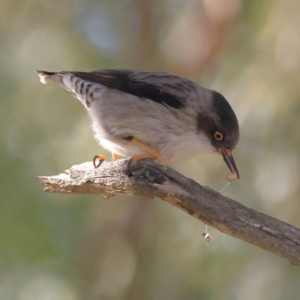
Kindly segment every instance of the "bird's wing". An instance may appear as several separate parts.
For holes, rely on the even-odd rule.
[[[148,99],[166,106],[179,109],[185,106],[184,99],[181,94],[182,90],[180,90],[181,86],[177,87],[178,82],[180,83],[180,77],[174,76],[167,73],[159,72],[139,72],[127,70],[117,70],[106,69],[89,72],[60,72],[63,73],[71,73],[80,78],[89,81],[101,84],[109,88],[113,89],[139,97],[139,98]],[[167,84],[163,84],[167,80]]]

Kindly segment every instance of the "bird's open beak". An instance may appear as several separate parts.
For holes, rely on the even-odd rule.
[[[238,170],[232,155],[232,151],[219,146],[219,152],[222,154],[223,158],[231,172],[237,174],[237,178],[240,178]]]

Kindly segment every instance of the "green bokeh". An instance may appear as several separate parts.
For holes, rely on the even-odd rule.
[[[300,2],[295,0],[251,1],[242,0],[164,1],[129,0],[123,1],[88,1],[2,0],[0,4],[0,88],[1,94],[0,129],[0,299],[11,300],[43,299],[64,300],[91,299],[165,299],[259,299],[299,299],[299,270],[282,259],[255,247],[211,229],[212,241],[207,248],[202,236],[204,225],[177,209],[157,199],[145,199],[120,195],[108,201],[96,196],[69,196],[44,193],[36,176],[58,174],[71,166],[91,159],[97,153],[109,154],[99,147],[93,137],[88,117],[80,103],[60,89],[41,85],[35,70],[91,70],[101,68],[131,68],[143,70],[157,69],[189,77],[205,86],[222,92],[236,111],[241,127],[241,140],[234,154],[242,178],[228,187],[224,194],[250,207],[299,227],[299,203],[300,89],[299,81],[300,63]],[[219,191],[225,184],[226,167],[221,158],[211,156],[197,158],[172,166],[185,175]]]

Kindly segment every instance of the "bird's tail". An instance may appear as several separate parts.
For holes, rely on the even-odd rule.
[[[58,72],[50,72],[38,70],[36,72],[39,74],[40,80],[43,84],[52,85],[60,85],[62,81],[62,74],[61,74]]]

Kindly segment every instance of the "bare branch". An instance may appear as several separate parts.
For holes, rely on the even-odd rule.
[[[246,207],[235,201],[226,197],[211,189],[200,185],[194,181],[185,177],[174,170],[158,164],[151,160],[147,159],[131,165],[132,177],[127,177],[126,172],[127,160],[104,161],[100,168],[95,169],[90,162],[74,166],[62,174],[55,176],[42,176],[38,178],[45,187],[45,191],[56,193],[97,194],[113,194],[118,193],[149,197],[157,197],[181,209],[194,217],[224,233],[252,244],[273,253],[286,259],[295,265],[300,266],[300,230],[288,224]]]

